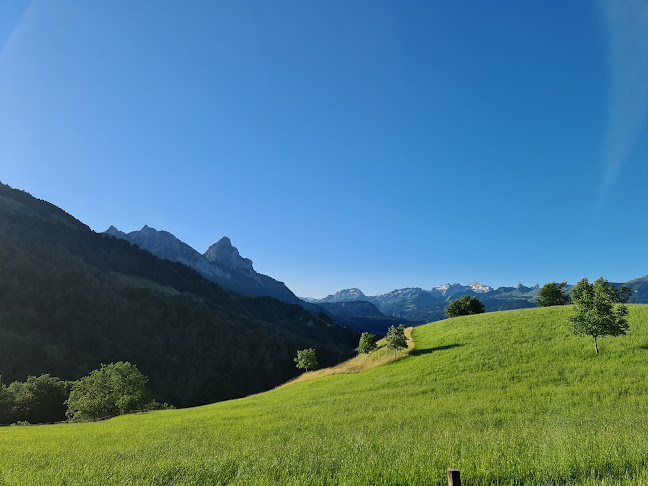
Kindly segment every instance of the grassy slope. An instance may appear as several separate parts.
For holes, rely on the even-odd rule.
[[[332,375],[287,386],[252,397],[197,408],[121,417],[102,423],[0,428],[0,484],[50,485],[59,484],[445,484],[445,467],[459,468],[466,484],[648,484],[648,306],[631,306],[631,335],[602,340],[602,355],[595,357],[590,339],[570,336],[567,326],[568,308],[519,310],[447,320],[414,329],[415,350],[409,357],[355,374]]]

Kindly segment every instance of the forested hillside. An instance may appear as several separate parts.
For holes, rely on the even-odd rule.
[[[323,366],[333,364],[350,355],[359,340],[356,332],[332,324],[328,317],[314,315],[293,304],[286,304],[272,298],[247,298],[227,293],[184,265],[159,259],[127,242],[96,233],[55,206],[0,184],[0,374],[4,383],[47,372],[65,379],[76,379],[105,362],[123,360],[133,362],[148,376],[155,398],[179,406],[195,405],[250,394],[279,384],[299,373],[292,360],[299,348],[314,347]]]

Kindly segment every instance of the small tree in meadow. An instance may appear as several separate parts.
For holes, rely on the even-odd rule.
[[[394,357],[396,356],[396,352],[407,347],[407,339],[404,332],[404,327],[402,323],[397,327],[392,325],[388,330],[386,337],[387,347],[394,351]]]
[[[378,340],[377,336],[371,333],[367,332],[363,332],[360,338],[359,345],[357,349],[358,352],[364,354],[368,354],[373,351],[377,348],[377,340]]]
[[[553,282],[545,284],[540,290],[538,299],[536,303],[538,307],[565,305],[570,301],[565,288],[568,282],[564,281],[559,284]]]
[[[307,349],[299,350],[297,352],[297,357],[293,360],[297,363],[296,366],[297,368],[304,369],[307,373],[310,367],[311,370],[317,369],[319,366],[316,357],[315,351],[312,347]]]
[[[591,284],[586,278],[578,282],[572,293],[572,300],[574,304],[574,315],[570,318],[572,331],[577,335],[590,335],[594,340],[596,354],[599,353],[597,338],[608,335],[615,336],[625,335],[629,329],[628,321],[624,318],[628,315],[628,308],[620,301],[627,302],[630,294],[624,289],[617,289],[606,280],[601,277]]]

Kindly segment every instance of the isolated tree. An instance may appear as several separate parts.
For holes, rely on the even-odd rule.
[[[148,378],[141,373],[136,366],[127,361],[107,364],[102,364],[100,369],[93,371],[88,375],[75,382],[67,402],[68,407],[67,416],[71,421],[84,421],[122,414],[138,410],[150,409],[152,404],[151,396],[147,386]]]
[[[632,290],[624,284],[618,287],[611,284],[606,280],[602,278],[597,279],[601,281],[600,290],[606,292],[614,304],[624,304],[628,302],[630,297],[632,294]],[[582,278],[574,287],[571,292],[571,298],[573,303],[580,299],[584,293],[591,292],[593,288],[593,284],[590,284],[588,278]]]
[[[367,332],[363,332],[360,338],[359,343],[357,350],[359,353],[368,354],[373,351],[377,348],[377,340],[378,340],[377,336],[371,333]]]
[[[316,358],[316,354],[314,348],[309,348],[297,351],[297,357],[293,359],[297,363],[296,367],[301,369],[305,369],[307,373],[310,367],[311,370],[318,369],[319,365]]]
[[[386,337],[387,348],[394,350],[394,356],[396,356],[396,351],[403,349],[407,347],[407,339],[404,332],[404,327],[402,323],[397,327],[391,326],[388,330]]]
[[[565,305],[569,302],[569,298],[565,289],[568,282],[564,281],[559,284],[553,282],[545,284],[540,290],[538,299],[536,303],[538,307],[543,307]]]
[[[590,284],[588,280],[585,278],[578,282],[572,293],[572,300],[574,304],[574,314],[570,319],[572,331],[577,335],[590,335],[594,340],[596,355],[599,351],[597,339],[606,335],[615,336],[625,335],[630,328],[625,317],[628,313],[627,307],[619,301],[629,299],[629,294],[622,295],[620,289],[617,289],[606,280],[602,278],[597,279],[594,283]]]
[[[445,311],[446,317],[450,318],[454,317],[484,313],[485,312],[485,308],[482,302],[475,297],[463,295],[445,307]]]

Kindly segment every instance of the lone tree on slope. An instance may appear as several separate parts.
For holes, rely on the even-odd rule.
[[[553,282],[545,284],[540,290],[538,299],[536,303],[538,307],[565,305],[569,303],[569,297],[565,289],[568,282],[564,281],[559,284]]]
[[[373,351],[377,348],[377,336],[371,333],[367,332],[363,332],[361,336],[359,341],[359,345],[357,349],[358,353],[367,354]]]
[[[468,295],[464,295],[453,301],[447,306],[445,308],[445,313],[447,318],[483,313],[485,312],[485,308],[482,302],[476,298]]]
[[[407,347],[407,339],[404,332],[404,327],[402,323],[397,327],[391,326],[388,330],[386,337],[387,347],[390,349],[394,350],[394,358],[396,355],[396,351],[403,349]]]
[[[297,351],[297,357],[293,359],[297,363],[296,366],[297,368],[304,369],[307,373],[310,367],[311,370],[318,369],[319,365],[316,358],[315,350],[312,348],[300,350]]]
[[[601,277],[592,284],[585,278],[578,282],[572,293],[575,314],[570,318],[572,331],[577,335],[590,335],[594,340],[596,354],[599,353],[597,338],[609,335],[616,337],[627,333],[629,326],[625,317],[628,313],[627,306],[623,305],[629,298],[630,294],[623,288],[617,289],[606,280]]]

